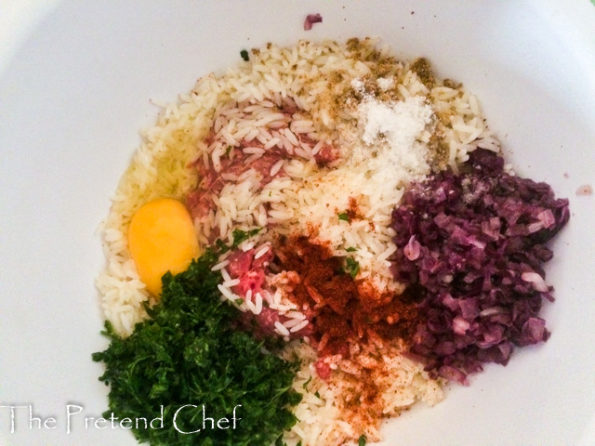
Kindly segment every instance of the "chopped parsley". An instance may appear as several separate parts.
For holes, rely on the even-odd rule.
[[[348,256],[345,260],[345,270],[352,278],[356,277],[360,269],[360,266],[358,262],[352,258]]]
[[[250,58],[249,55],[248,51],[246,49],[242,49],[240,52],[240,55],[243,60],[247,62],[248,62]]]
[[[358,442],[358,446],[365,446],[367,442],[366,436],[363,434],[359,437]]]
[[[227,252],[230,248],[220,239],[217,239],[215,242],[215,246],[218,251],[218,252],[223,253]]]
[[[338,214],[338,219],[340,220],[349,222],[350,220],[349,214],[347,212],[343,212]]]
[[[232,248],[237,248],[241,243],[257,234],[262,228],[256,228],[248,231],[244,231],[239,229],[234,229],[232,233],[233,237],[233,241]]]
[[[307,390],[307,385],[311,382],[312,378],[312,376],[310,376],[308,380],[302,385],[302,388],[305,390]]]
[[[345,249],[348,252],[353,252],[357,251],[357,248],[355,247],[349,247]]]
[[[132,334],[126,338],[119,337],[107,321],[103,332],[110,340],[110,344],[105,351],[94,353],[92,360],[105,363],[105,371],[99,379],[109,386],[109,410],[103,414],[107,417],[112,414],[119,419],[143,417],[150,420],[160,416],[163,405],[163,429],[144,428],[142,423],[132,429],[137,440],[155,445],[173,445],[188,446],[196,444],[237,446],[260,445],[268,446],[280,439],[284,431],[289,429],[297,420],[289,408],[301,401],[301,395],[291,388],[297,365],[280,358],[264,349],[264,343],[256,340],[247,333],[233,328],[241,313],[232,306],[220,300],[217,285],[221,279],[220,273],[210,271],[219,254],[209,249],[203,256],[192,262],[188,270],[175,276],[168,273],[163,278],[163,291],[160,302],[151,308],[147,307],[148,319],[136,325]],[[236,429],[218,429],[202,428],[202,412],[190,409],[179,412],[176,421],[177,430],[173,424],[174,413],[182,406],[189,404],[206,407],[206,415],[217,420],[227,417],[231,425],[234,406],[240,405],[235,414],[239,418]],[[201,428],[200,434],[184,436],[178,429],[189,432]]]

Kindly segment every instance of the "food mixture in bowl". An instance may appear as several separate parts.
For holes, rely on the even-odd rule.
[[[517,177],[503,158],[499,143],[489,129],[476,99],[454,80],[436,78],[427,59],[399,61],[372,39],[353,39],[343,42],[306,42],[285,49],[271,44],[242,55],[244,62],[220,76],[206,75],[179,102],[164,109],[156,125],[149,129],[118,187],[103,232],[107,266],[98,279],[111,345],[93,357],[107,366],[101,379],[110,385],[110,412],[120,419],[164,418],[160,428],[137,422],[132,429],[139,440],[157,444],[243,444],[334,445],[381,440],[380,423],[419,402],[432,407],[443,399],[448,380],[468,384],[468,375],[482,370],[484,362],[508,363],[514,348],[547,340],[549,334],[539,313],[543,300],[554,300],[542,265],[553,256],[546,244],[569,219],[568,200],[556,199],[549,185]],[[228,420],[223,426],[204,424],[205,417]]]

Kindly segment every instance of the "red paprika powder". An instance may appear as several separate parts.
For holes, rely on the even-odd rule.
[[[404,300],[398,295],[388,292],[380,292],[367,280],[356,280],[344,271],[344,258],[334,257],[328,247],[312,243],[306,236],[280,239],[276,251],[276,262],[282,270],[295,272],[296,283],[291,297],[307,316],[313,325],[312,343],[318,348],[319,356],[340,354],[349,358],[349,345],[353,342],[365,342],[371,338],[391,340],[396,338],[407,339],[412,335],[419,320],[419,313],[415,305],[410,299]]]

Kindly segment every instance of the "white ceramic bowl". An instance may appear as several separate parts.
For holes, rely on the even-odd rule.
[[[288,45],[301,38],[315,39],[373,35],[380,37],[402,57],[428,56],[440,75],[460,80],[479,97],[489,122],[521,174],[549,182],[559,196],[571,198],[572,221],[555,242],[555,257],[548,266],[548,280],[556,286],[557,301],[543,310],[553,334],[546,344],[518,350],[507,367],[489,366],[466,387],[452,386],[446,400],[433,409],[419,407],[389,423],[385,430],[387,445],[595,445],[595,334],[593,196],[575,196],[578,186],[592,183],[595,162],[595,7],[587,0],[563,1],[472,0],[289,2],[270,0],[246,1],[134,0],[123,2],[61,1],[26,33],[27,17],[40,18],[35,1],[27,1],[27,15],[5,21],[13,26],[0,55],[0,243],[0,403],[33,405],[34,415],[56,418],[55,428],[29,426],[27,409],[15,409],[16,430],[10,434],[10,408],[0,408],[0,445],[135,445],[132,435],[123,430],[85,428],[83,416],[98,416],[106,407],[107,388],[96,380],[103,370],[89,356],[106,345],[100,334],[102,317],[93,281],[103,262],[96,228],[108,210],[109,198],[139,141],[138,130],[152,123],[157,111],[150,101],[167,102],[191,88],[196,77],[239,62],[239,50],[272,41]],[[325,20],[307,33],[301,28],[305,14],[319,11]],[[83,413],[74,417],[67,433],[67,404],[84,406]],[[17,1],[11,1],[5,11],[17,17]]]

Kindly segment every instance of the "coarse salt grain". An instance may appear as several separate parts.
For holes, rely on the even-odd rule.
[[[411,169],[420,169],[426,165],[426,151],[413,147],[419,135],[432,120],[433,112],[431,107],[420,97],[412,97],[399,102],[391,103],[380,102],[371,97],[366,97],[361,103],[358,108],[365,123],[362,138],[366,144],[371,145],[380,139],[385,139],[390,149],[388,154],[391,163],[399,163]]]

